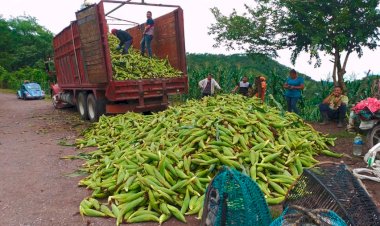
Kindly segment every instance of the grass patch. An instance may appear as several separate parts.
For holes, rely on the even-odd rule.
[[[351,133],[346,131],[340,131],[338,132],[329,134],[328,137],[337,138],[353,138],[357,135],[355,133]]]
[[[12,94],[17,95],[17,90],[7,89],[1,89],[0,87],[0,93]],[[49,101],[50,103],[51,99],[52,99],[50,94],[45,93],[45,101]]]
[[[58,143],[58,145],[63,146],[75,146],[75,143],[69,143],[67,139],[61,139]]]
[[[2,93],[15,94],[16,96],[17,91],[10,89],[0,89],[0,93]]]
[[[69,177],[74,177],[85,176],[89,175],[89,173],[85,171],[81,170],[75,170],[74,172],[70,173],[64,174],[64,176]]]

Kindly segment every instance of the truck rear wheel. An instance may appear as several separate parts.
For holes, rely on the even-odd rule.
[[[99,117],[105,113],[105,100],[103,99],[99,99],[97,100],[93,94],[89,94],[87,98],[88,116],[88,117],[91,122],[95,122],[98,121]]]
[[[87,98],[88,94],[84,92],[80,92],[78,95],[77,100],[77,108],[79,112],[82,119],[86,120],[90,117],[88,115]]]

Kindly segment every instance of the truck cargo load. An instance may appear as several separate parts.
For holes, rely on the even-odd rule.
[[[128,111],[142,112],[163,110],[168,107],[168,95],[188,93],[188,84],[184,35],[183,11],[179,6],[156,4],[148,4],[143,2],[125,1],[111,1],[103,0],[96,4],[91,5],[75,13],[77,18],[53,38],[54,56],[57,83],[51,86],[54,107],[59,108],[68,104],[76,106],[82,118],[92,121],[97,121],[100,115],[107,113],[122,113]],[[107,24],[108,20],[129,21],[129,20],[112,16],[119,8],[136,6],[134,5],[154,7],[166,7],[174,10],[159,17],[153,17],[155,24],[154,37],[152,41],[152,50],[154,58],[167,59],[170,65],[181,72],[182,76],[166,78],[164,74],[158,78],[148,78],[140,79],[116,80],[113,75],[110,47],[108,40],[112,24]],[[140,21],[126,30],[133,36],[133,48],[139,50],[145,21]]]

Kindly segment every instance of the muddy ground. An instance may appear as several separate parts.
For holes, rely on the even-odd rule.
[[[0,185],[0,226],[7,226],[20,225],[24,226],[73,225],[115,225],[115,219],[88,218],[82,219],[78,212],[79,202],[91,193],[84,188],[78,187],[77,184],[81,177],[69,177],[83,162],[79,160],[64,160],[60,157],[78,154],[73,146],[67,146],[74,143],[75,139],[90,123],[82,121],[74,108],[55,110],[49,100],[34,100],[30,101],[18,100],[15,94],[0,90],[0,176],[1,180]],[[334,123],[323,127],[313,123],[316,130],[339,137],[333,150],[348,154],[340,160],[320,156],[320,161],[342,161],[353,168],[366,166],[361,158],[351,157],[353,135],[346,132],[342,129],[338,129]],[[379,209],[380,207],[380,189],[377,183],[366,180],[362,181]],[[188,217],[188,225],[199,225],[199,221],[192,217]],[[172,219],[163,225],[183,225],[177,221]],[[134,225],[158,225],[150,223]],[[280,205],[274,209],[281,210]]]

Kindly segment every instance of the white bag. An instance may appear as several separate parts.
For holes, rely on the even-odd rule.
[[[369,168],[361,168],[353,169],[353,173],[357,178],[362,179],[367,179],[372,180],[378,182],[380,182],[380,160],[376,160],[376,155],[380,150],[380,143],[379,143],[375,145],[364,155],[364,160]],[[367,175],[359,174],[362,173],[372,174],[371,176]]]
[[[379,120],[370,120],[368,121],[361,121],[360,124],[359,128],[362,130],[365,130],[372,129],[377,122]]]
[[[367,179],[372,180],[378,182],[380,182],[380,170],[376,169],[371,170],[373,169],[361,168],[356,168],[358,169],[353,169],[353,174],[359,179]],[[373,174],[372,175],[372,176],[360,174],[361,173]]]
[[[380,150],[380,143],[378,143],[372,147],[367,153],[364,157],[364,161],[366,162],[368,167],[376,168],[380,168],[380,160],[376,160],[377,151],[378,153]]]

